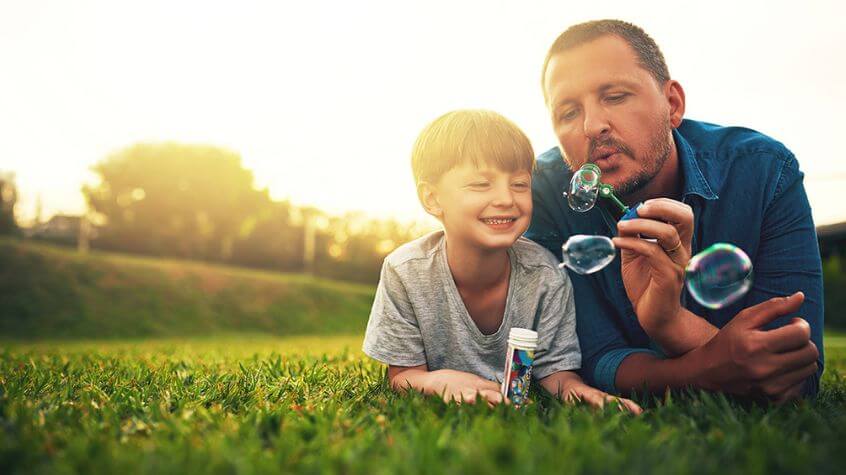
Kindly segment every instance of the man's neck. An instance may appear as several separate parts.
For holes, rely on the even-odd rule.
[[[506,248],[487,252],[471,246],[463,246],[462,243],[451,242],[447,239],[446,246],[447,260],[451,274],[458,288],[473,291],[488,289],[501,283],[508,274],[510,264]]]

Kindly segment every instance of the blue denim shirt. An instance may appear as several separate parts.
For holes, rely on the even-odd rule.
[[[810,207],[803,185],[803,175],[794,156],[783,144],[752,130],[736,127],[724,127],[685,119],[674,133],[683,183],[683,201],[692,207],[694,215],[693,254],[717,242],[736,244],[748,254],[753,264],[753,285],[745,297],[723,309],[713,310],[701,306],[683,291],[682,304],[720,329],[742,309],[777,296],[785,296],[800,290],[806,295],[798,315],[780,317],[770,328],[782,326],[795,316],[800,316],[810,323],[812,340],[819,350],[819,369],[806,386],[806,395],[816,395],[823,366],[823,306],[821,261]],[[614,261],[601,271],[590,275],[579,275],[569,270],[576,301],[577,329],[583,356],[582,376],[589,383],[607,392],[617,392],[615,382],[617,369],[625,358],[634,352],[647,352],[664,357],[640,326],[622,285],[619,252]],[[578,213],[569,208],[564,194],[572,173],[562,159],[557,147],[539,156],[532,183],[534,206],[532,222],[525,236],[547,248],[561,260],[561,245],[573,234],[616,235],[616,223],[608,208],[599,204],[586,213]]]

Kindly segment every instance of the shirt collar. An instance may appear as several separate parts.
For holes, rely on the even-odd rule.
[[[689,195],[698,195],[707,200],[715,200],[719,198],[705,178],[696,159],[692,148],[686,139],[679,132],[675,127],[672,131],[678,151],[678,159],[680,163],[683,174],[683,199]]]

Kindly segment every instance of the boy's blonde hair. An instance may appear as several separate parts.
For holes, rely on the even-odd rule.
[[[444,173],[461,164],[469,161],[478,167],[484,163],[507,172],[514,172],[519,170],[532,171],[535,163],[533,150],[528,138],[515,124],[498,113],[486,110],[456,110],[440,116],[425,127],[418,137],[414,145],[412,155],[412,169],[416,185],[422,182],[436,183]]]

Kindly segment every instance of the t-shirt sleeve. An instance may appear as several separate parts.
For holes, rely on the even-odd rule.
[[[556,372],[579,369],[581,362],[581,354],[576,330],[575,305],[572,286],[566,274],[561,272],[539,303],[541,312],[537,327],[539,342],[533,372],[536,379],[542,379]]]
[[[385,364],[400,366],[418,366],[426,363],[423,341],[418,322],[404,285],[398,273],[386,259],[383,264],[379,282],[369,318],[362,350],[365,354]]]

